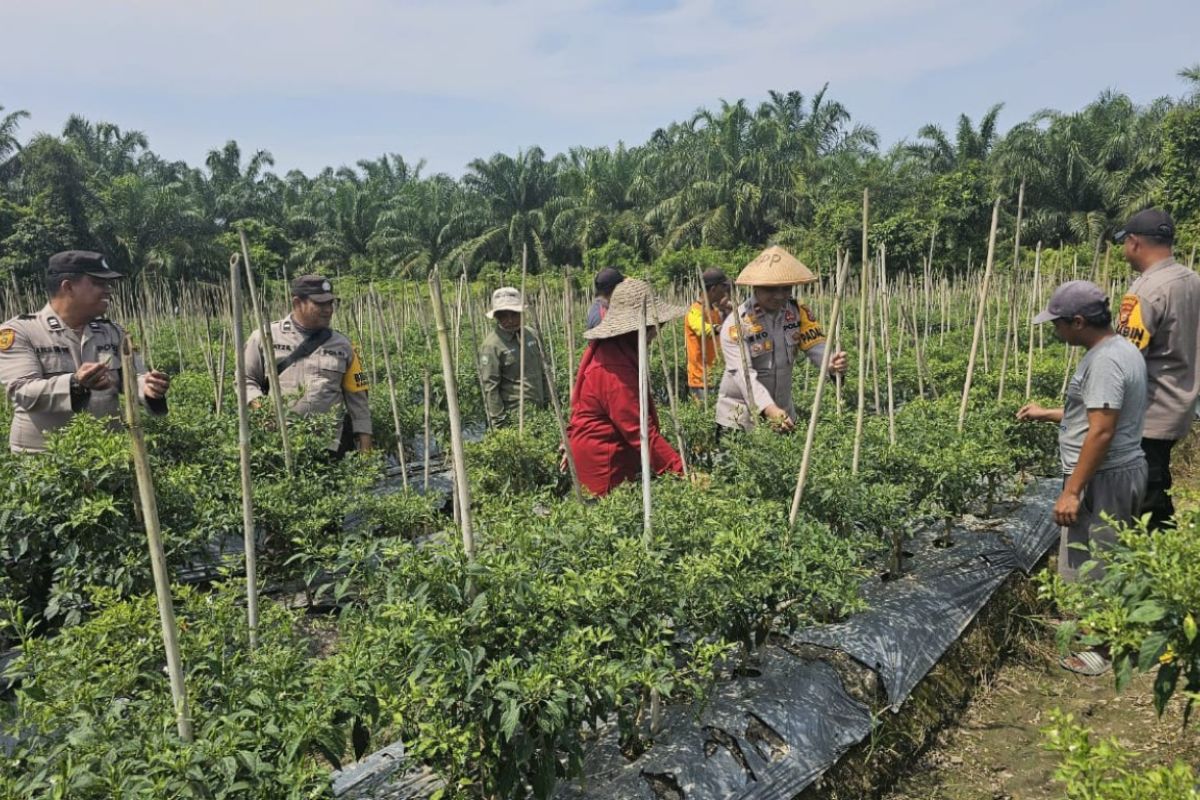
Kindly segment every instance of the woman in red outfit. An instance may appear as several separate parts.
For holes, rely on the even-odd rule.
[[[640,471],[640,431],[638,389],[638,359],[637,332],[643,300],[647,301],[648,340],[652,340],[658,325],[684,316],[687,308],[671,306],[653,299],[649,283],[630,277],[613,290],[607,314],[600,324],[583,334],[591,341],[584,353],[573,390],[573,410],[568,432],[569,441],[580,481],[593,495],[602,496],[621,483],[636,478]],[[648,431],[651,468],[655,474],[683,472],[681,458],[660,433],[657,415],[651,398]]]

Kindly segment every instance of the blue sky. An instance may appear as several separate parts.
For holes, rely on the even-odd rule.
[[[572,146],[643,142],[654,129],[725,99],[761,100],[769,89],[815,92],[823,85],[890,145],[930,121],[951,129],[961,111],[975,119],[996,101],[1006,103],[999,121],[1006,128],[1042,108],[1076,109],[1107,88],[1129,93],[1138,103],[1185,91],[1177,70],[1199,62],[1200,1],[1160,0],[1153,4],[1099,0],[906,0],[842,0],[835,2],[747,0],[28,0],[1,0],[4,37],[0,53],[0,106],[30,111],[21,133],[59,132],[70,112],[144,131],[154,151],[199,165],[207,152],[233,137],[245,151],[268,149],[281,172],[294,167],[310,172],[392,152],[429,162],[426,170],[460,175],[470,159],[538,144],[552,154]]]

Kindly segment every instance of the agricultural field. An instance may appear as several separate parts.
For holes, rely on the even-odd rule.
[[[0,113],[0,269],[4,318],[42,307],[45,258],[60,248],[94,246],[125,274],[111,311],[146,364],[171,375],[170,413],[114,425],[80,414],[37,456],[0,455],[0,798],[331,798],[334,777],[399,741],[406,764],[440,798],[550,798],[586,776],[589,747],[613,730],[622,760],[655,752],[663,717],[702,708],[735,680],[759,672],[770,646],[798,630],[841,623],[870,610],[866,588],[903,582],[920,539],[950,552],[1012,511],[1037,479],[1059,478],[1055,427],[1016,421],[1024,402],[1057,405],[1082,354],[1029,322],[1060,282],[1083,277],[1121,298],[1130,272],[1109,238],[1128,213],[1155,202],[1177,214],[1177,256],[1193,267],[1200,238],[1200,69],[1183,70],[1190,94],[1142,106],[1111,92],[1073,113],[1041,112],[1000,135],[997,105],[975,121],[963,115],[953,137],[932,124],[890,150],[826,93],[774,92],[756,109],[742,99],[659,129],[642,145],[576,149],[550,158],[539,148],[473,160],[460,180],[389,155],[313,175],[271,173],[272,155],[226,143],[197,168],[157,156],[141,133],[72,116],[60,135],[16,136],[24,111]],[[682,454],[686,472],[588,499],[559,457],[596,269],[616,266],[678,305],[699,299],[698,270],[719,266],[732,278],[765,243],[789,246],[820,278],[799,292],[851,366],[828,381],[802,359],[794,374],[795,432],[764,424],[717,441],[713,393],[690,400],[681,323],[664,326],[642,362],[666,437]],[[1200,509],[1183,492],[1175,530],[1124,530],[1103,582],[1064,586],[1044,562],[1023,586],[1021,613],[1049,621],[1036,644],[1051,663],[1071,639],[1112,648],[1115,686],[1148,717],[1182,721],[1184,732],[1151,764],[1088,732],[1077,694],[1038,682],[1038,766],[1043,795],[1098,800],[1196,797],[1192,705],[1200,692]],[[352,339],[369,381],[375,450],[336,460],[327,452],[338,418],[288,416],[272,400],[239,419],[235,356],[246,333],[288,312],[288,280],[311,271],[329,275],[340,298],[333,325]],[[521,286],[557,402],[494,429],[484,407],[477,358],[492,290]],[[944,767],[975,745],[949,734],[918,763]],[[936,781],[900,780],[896,797],[911,800],[955,782],[943,772]],[[1009,673],[995,684],[1017,694],[1027,685]],[[870,773],[874,739],[853,756]],[[0,403],[0,430],[13,411]]]
[[[472,507],[450,509],[444,494],[425,493],[426,469],[450,449],[446,390],[423,286],[352,287],[335,321],[359,343],[372,380],[377,452],[331,463],[323,452],[335,419],[290,420],[291,474],[269,406],[251,414],[251,450],[260,607],[256,647],[250,647],[241,557],[214,560],[214,546],[240,536],[242,519],[227,288],[215,284],[175,295],[169,285],[135,281],[117,306],[148,362],[175,375],[169,416],[143,420],[172,584],[194,741],[178,740],[127,436],[83,415],[54,437],[45,458],[3,457],[4,645],[21,647],[7,674],[14,683],[5,724],[20,737],[0,772],[2,796],[324,796],[330,771],[396,739],[443,781],[448,796],[549,796],[557,782],[577,771],[585,733],[597,719],[616,719],[630,753],[651,745],[650,706],[699,699],[773,632],[838,619],[861,607],[857,586],[874,575],[903,569],[903,539],[918,527],[990,511],[991,504],[1019,492],[1028,476],[1054,472],[1053,427],[1017,424],[1014,411],[1027,397],[1054,399],[1077,356],[1023,322],[1057,279],[1078,265],[1042,256],[1037,284],[1000,273],[983,296],[978,275],[944,278],[879,274],[862,296],[848,286],[839,337],[864,363],[862,436],[857,436],[857,366],[828,388],[817,420],[809,481],[794,525],[788,522],[804,440],[762,427],[717,449],[710,408],[680,400],[684,376],[678,323],[657,338],[651,364],[666,435],[681,444],[689,469],[706,480],[663,478],[653,482],[652,530],[643,532],[641,499],[632,485],[597,502],[579,503],[558,463],[559,430],[551,411],[528,411],[522,426],[486,432],[473,355],[489,286],[448,280],[442,291],[463,427],[481,433],[466,449]],[[584,339],[566,321],[581,320],[588,297],[572,284],[546,279],[528,286],[562,403]],[[963,407],[963,388],[980,298],[985,304],[971,389]],[[811,404],[816,386],[814,369],[795,376],[799,408]],[[835,289],[828,279],[809,293],[817,314],[828,313]],[[458,534],[464,514],[472,519],[475,552],[468,558]],[[267,283],[263,301],[274,315],[282,310],[281,286]],[[179,580],[189,565],[208,565],[199,583]],[[690,295],[687,284],[661,290]],[[853,349],[861,327],[865,353]]]

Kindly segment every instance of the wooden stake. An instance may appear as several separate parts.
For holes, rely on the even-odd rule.
[[[994,262],[996,235],[997,234],[1000,197],[994,201],[985,272],[981,286],[973,336],[972,348],[970,353],[960,406],[957,430],[961,435],[964,427],[969,399],[969,395],[982,331],[989,285]]]
[[[798,513],[809,470],[811,455],[815,439],[815,433],[820,413],[821,400],[834,350],[827,346],[822,356],[822,360],[812,404],[802,459],[789,516],[789,527],[794,528],[798,517]],[[829,322],[831,329],[835,328],[839,320],[845,283],[850,261],[850,255],[847,251],[837,272],[836,290]]]
[[[640,313],[637,342],[638,348],[638,389],[642,491],[643,509],[643,536],[644,542],[648,547],[652,541],[651,468],[649,437],[649,363],[647,321],[647,298],[643,296]]]
[[[178,638],[178,631],[170,588],[170,579],[163,550],[156,498],[138,410],[137,376],[133,356],[132,344],[127,334],[122,339],[121,354],[124,410],[129,430],[141,509],[146,531],[169,679],[175,710],[178,734],[183,742],[189,743],[193,740],[191,720]]]
[[[259,302],[252,268],[248,254],[248,243],[244,230],[239,229],[245,272],[250,293],[251,304],[254,309],[261,337],[260,344],[263,351],[263,358],[270,389],[271,399],[282,443],[282,449],[287,473],[290,477],[294,472],[290,438],[286,424],[286,414],[275,357],[275,353],[270,323]]]
[[[429,283],[435,323],[441,356],[448,414],[450,426],[452,454],[457,496],[461,513],[461,525],[464,551],[468,560],[473,562],[475,549],[472,521],[470,489],[467,477],[461,416],[459,410],[456,379],[454,371],[448,330],[442,300],[439,269],[436,264],[430,273]]]
[[[1024,399],[1027,403],[1031,397],[1033,362],[1034,328],[1033,318],[1034,314],[1029,315],[1029,331],[1027,355],[1027,364]],[[1033,283],[1033,302],[1031,306],[1035,306],[1040,294],[1040,269],[1042,242],[1038,241],[1036,249]]]
[[[866,338],[868,323],[867,310],[869,262],[868,253],[869,189],[864,189],[863,198],[860,289],[858,331],[858,370],[857,405],[851,469],[852,474],[857,474],[859,468],[865,410],[866,373],[868,356]]]
[[[240,269],[235,257],[230,264],[230,279],[235,361],[235,383],[239,429],[238,441],[242,504],[243,532],[247,589],[247,607],[250,650],[256,649],[258,644],[258,624],[259,620],[254,512],[251,472],[251,443],[245,369],[243,310]]]
[[[523,438],[525,413],[526,377],[526,353],[525,322],[523,314],[519,329],[519,381],[520,391],[518,401],[518,436]],[[522,303],[526,304],[527,252],[527,244],[523,244],[522,255],[521,296]]]

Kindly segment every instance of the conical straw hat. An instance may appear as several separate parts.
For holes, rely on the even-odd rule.
[[[817,281],[817,276],[808,268],[782,247],[775,245],[764,250],[741,271],[736,280],[737,285],[754,286],[785,286],[811,283]]]
[[[609,302],[608,310],[600,324],[584,333],[585,339],[607,339],[635,331],[639,328],[642,303],[646,300],[647,312],[647,326],[659,325],[684,316],[687,312],[687,307],[670,305],[658,300],[648,282],[634,278],[627,278],[616,286]]]

